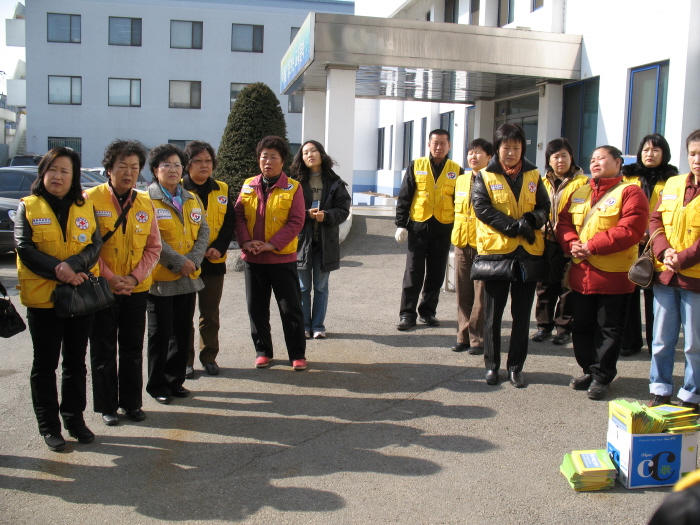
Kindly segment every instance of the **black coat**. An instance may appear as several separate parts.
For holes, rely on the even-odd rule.
[[[340,263],[339,236],[339,225],[348,218],[352,200],[347,189],[347,184],[330,169],[330,173],[323,173],[323,188],[319,208],[325,212],[324,221],[320,223],[308,216],[308,211],[312,206],[311,188],[308,181],[301,182],[307,212],[304,226],[298,238],[297,257],[297,269],[306,270],[312,265],[312,249],[321,249],[321,269],[324,273],[339,269]],[[317,245],[313,246],[314,224],[318,224],[319,238]]]
[[[669,164],[664,164],[652,169],[648,168],[638,161],[636,164],[622,166],[622,175],[629,177],[639,177],[641,180],[641,187],[648,199],[650,199],[654,188],[657,182],[661,181],[665,181],[672,176],[678,175],[678,168]]]

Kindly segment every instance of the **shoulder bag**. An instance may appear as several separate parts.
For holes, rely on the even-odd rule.
[[[639,257],[632,265],[628,273],[628,279],[633,283],[644,288],[648,288],[654,276],[654,264],[655,258],[652,251],[652,241],[659,233],[665,231],[662,226],[655,231],[649,239],[644,249]]]
[[[564,251],[557,241],[552,223],[549,219],[545,225],[544,240],[545,244],[544,251],[544,257],[547,267],[545,279],[543,281],[543,285],[550,285],[559,282],[563,279],[566,263],[566,259]]]
[[[103,276],[96,277],[92,272],[87,272],[88,278],[77,286],[66,283],[59,284],[55,289],[53,299],[56,315],[61,318],[70,318],[94,313],[112,306],[115,302],[115,298],[111,291],[109,283]]]
[[[11,337],[25,330],[26,329],[26,325],[20,315],[16,310],[10,299],[4,286],[0,283],[0,306],[0,337],[7,338]]]

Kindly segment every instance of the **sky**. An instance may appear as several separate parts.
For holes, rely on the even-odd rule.
[[[7,47],[5,44],[5,20],[13,17],[16,5],[18,0],[0,0],[0,71],[4,71],[5,75],[0,74],[0,93],[6,94],[6,87],[5,78],[10,78],[14,72],[16,66],[17,60],[25,60],[25,48],[15,47]]]

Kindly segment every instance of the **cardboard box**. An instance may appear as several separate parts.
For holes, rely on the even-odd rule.
[[[669,486],[674,484],[682,477],[688,473],[696,470],[698,433],[670,434],[666,433],[654,434],[630,434],[610,419],[607,438],[607,450],[618,471],[618,481],[629,489]]]

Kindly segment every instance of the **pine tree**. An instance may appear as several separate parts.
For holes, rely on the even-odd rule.
[[[255,150],[257,144],[264,136],[275,135],[287,140],[286,122],[279,101],[273,91],[265,84],[260,82],[247,85],[239,94],[230,112],[217,154],[218,165],[213,174],[215,179],[224,181],[229,185],[232,196],[237,196],[244,180],[260,173]],[[292,159],[288,158],[285,164],[285,174]]]

